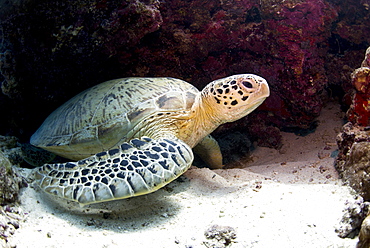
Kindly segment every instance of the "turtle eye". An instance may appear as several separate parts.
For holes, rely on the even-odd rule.
[[[242,82],[243,86],[244,86],[248,88],[253,88],[253,86],[250,82],[246,81],[244,81]]]

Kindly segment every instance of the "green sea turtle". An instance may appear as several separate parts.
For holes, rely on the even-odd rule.
[[[191,166],[193,159],[192,147],[211,168],[222,168],[222,157],[218,144],[209,134],[221,124],[237,120],[253,111],[269,96],[269,86],[264,78],[251,74],[240,74],[213,81],[200,91],[187,82],[172,78],[126,78],[108,81],[86,90],[68,101],[49,116],[31,138],[31,144],[77,162],[46,164],[33,170],[32,177],[42,190],[50,194],[78,202],[82,205],[131,197],[150,193],[162,187],[180,176]]]

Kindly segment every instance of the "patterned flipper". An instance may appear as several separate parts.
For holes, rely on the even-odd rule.
[[[193,154],[191,148],[179,139],[161,139],[155,140],[145,137],[141,139],[134,139],[127,143],[123,143],[119,149],[113,149],[106,152],[102,152],[82,160],[76,162],[72,162],[53,164],[45,164],[44,166],[34,169],[32,176],[41,189],[47,193],[78,202],[83,205],[87,204],[126,198],[146,194],[154,191],[162,187],[175,179],[185,172],[191,166],[193,159]]]

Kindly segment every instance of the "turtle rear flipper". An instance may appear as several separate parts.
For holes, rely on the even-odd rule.
[[[56,156],[55,154],[45,150],[41,148],[36,147],[28,143],[22,143],[24,144],[20,144],[21,150],[21,155],[24,161],[25,161],[30,165],[33,167],[36,167],[44,165],[45,163],[49,163],[53,161],[54,160]]]
[[[162,187],[175,179],[185,172],[191,166],[193,159],[193,154],[190,147],[180,140],[175,138],[171,139],[163,138],[156,140],[145,137],[141,139],[134,139],[127,143],[123,143],[120,148],[110,150],[106,152],[102,152],[88,158],[75,162],[52,164],[47,164],[39,168],[36,168],[33,174],[35,180],[42,190],[50,194],[78,202],[83,205],[87,204],[126,198],[146,194],[154,191]]]

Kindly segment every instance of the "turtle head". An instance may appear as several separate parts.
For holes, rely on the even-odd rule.
[[[247,115],[257,108],[270,94],[268,85],[265,79],[259,76],[251,74],[239,74],[216,80],[207,85],[202,92],[202,96],[203,102],[206,102],[208,106],[213,119],[214,119],[219,123],[231,122],[239,119]]]

